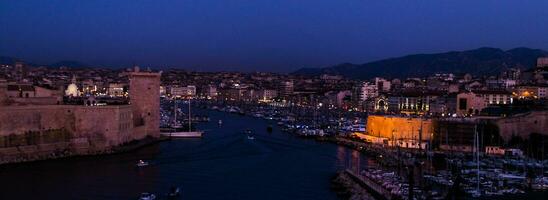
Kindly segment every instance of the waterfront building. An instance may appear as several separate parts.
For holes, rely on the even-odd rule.
[[[434,134],[432,119],[419,117],[406,117],[391,115],[371,115],[367,117],[367,124],[365,133],[355,133],[356,136],[365,140],[378,141],[383,141],[384,144],[391,146],[400,146],[406,148],[426,148],[430,140]],[[374,136],[376,139],[372,139]]]
[[[279,93],[280,97],[286,98],[286,99],[292,95],[293,95],[294,91],[294,85],[293,81],[289,80],[287,81],[282,81],[279,86]]]
[[[470,92],[462,92],[457,95],[457,113],[459,116],[472,114],[476,115],[480,113],[482,109],[486,108],[488,106],[493,105],[508,104],[512,104],[513,100],[512,93],[506,91],[500,90],[478,90]]]
[[[457,95],[457,105],[456,114],[460,116],[468,115],[473,114],[479,114],[482,109],[486,107],[486,106],[485,102],[481,96],[472,92],[462,92],[458,94]]]
[[[407,90],[409,91],[404,91],[394,94],[390,94],[388,97],[388,101],[387,110],[393,113],[418,114],[426,114],[431,112],[432,106],[443,106],[436,103],[445,102],[440,99],[440,102],[436,101],[443,96],[443,93],[438,91],[427,91]],[[435,107],[434,112],[438,112],[440,110],[448,110]]]
[[[343,90],[345,91],[331,91],[326,93],[325,96],[326,97],[325,100],[324,104],[330,108],[336,108],[334,107],[341,108],[342,108],[345,103],[345,99],[349,99],[349,98],[351,95],[351,91],[347,90]]]
[[[391,89],[391,82],[383,78],[377,77],[375,77],[373,82],[377,87],[377,91],[382,92],[389,92]]]
[[[278,93],[276,90],[270,89],[261,89],[263,90],[259,90],[254,94],[256,94],[254,98],[255,99],[258,101],[263,102],[271,102],[274,98],[278,97]]]
[[[361,101],[365,101],[370,100],[378,96],[379,94],[379,86],[373,83],[367,82],[363,82],[360,88],[359,89],[359,98]]]
[[[207,99],[215,99],[218,95],[218,91],[216,86],[212,85],[209,85],[205,87],[205,95]]]
[[[517,86],[512,93],[515,98],[522,99],[546,99],[547,97],[548,85],[541,86],[539,85],[520,85],[522,86]]]
[[[478,91],[473,91],[473,92],[481,97],[484,101],[486,106],[492,105],[507,104],[512,104],[513,100],[512,93],[509,92],[505,90],[476,90]]]
[[[541,57],[537,58],[537,67],[539,68],[548,67],[548,57]]]
[[[196,94],[196,86],[190,85],[189,86],[183,87],[176,86],[172,86],[170,90],[170,95],[175,98],[187,98],[194,97]]]
[[[127,87],[125,84],[121,83],[109,83],[108,89],[107,90],[107,94],[112,97],[120,97],[127,96],[126,92],[124,88]]]

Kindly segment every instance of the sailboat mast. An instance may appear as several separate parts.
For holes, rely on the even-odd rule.
[[[191,98],[189,98],[188,103],[188,108],[189,122],[189,132],[191,132],[191,108],[190,110],[191,106],[190,104],[191,102]]]
[[[177,104],[176,99],[172,100],[174,101],[174,114],[173,125],[174,127],[177,123]]]
[[[474,144],[476,152],[476,156],[477,172],[477,192],[480,193],[480,170],[479,149],[479,135],[477,131],[477,123],[474,127],[474,134],[475,132],[474,139]]]

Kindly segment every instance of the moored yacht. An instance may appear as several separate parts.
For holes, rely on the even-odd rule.
[[[171,127],[171,131],[159,133],[163,136],[166,136],[172,138],[181,138],[198,137],[202,137],[203,133],[203,131],[194,130],[193,132],[192,127],[192,123],[190,99],[189,98],[188,105],[188,131],[184,131],[182,130],[183,126],[177,121],[177,104],[175,101],[174,106],[174,121]]]
[[[155,200],[156,198],[156,196],[154,194],[145,192],[146,193],[142,193],[139,198],[139,200]]]
[[[149,165],[149,163],[145,161],[141,160],[139,160],[136,165],[138,167],[144,167]]]

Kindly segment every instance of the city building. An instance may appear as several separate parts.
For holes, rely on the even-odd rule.
[[[125,89],[123,88],[128,87],[124,84],[120,83],[110,83],[107,90],[107,94],[112,97],[120,97],[125,96],[127,95]]]
[[[170,95],[175,98],[185,98],[194,97],[196,94],[196,87],[192,85],[191,85],[184,87],[176,86],[172,86],[170,90]]]

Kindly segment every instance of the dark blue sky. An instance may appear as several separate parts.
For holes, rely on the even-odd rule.
[[[507,49],[521,46],[548,49],[548,0],[530,1],[453,1],[433,0],[429,1],[353,0],[209,0],[85,0],[62,1],[38,0],[0,0],[0,55],[17,57],[36,63],[50,63],[62,60],[77,60],[91,65],[127,66],[136,63],[142,66],[170,66],[198,70],[227,70],[288,72],[303,67],[323,67],[345,62],[362,63],[378,59],[416,53],[429,53],[456,50],[465,50],[485,46]]]

